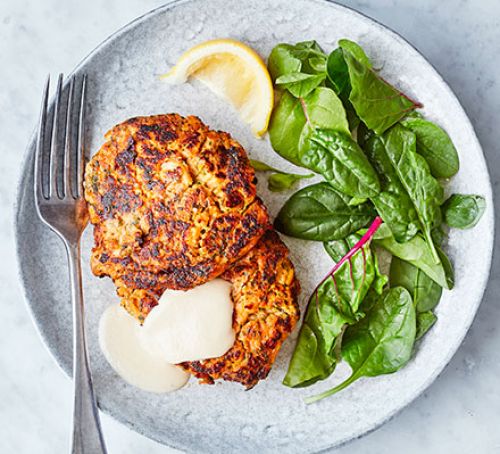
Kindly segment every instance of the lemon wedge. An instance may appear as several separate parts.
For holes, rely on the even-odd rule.
[[[198,80],[211,89],[214,93],[230,102],[236,109],[243,120],[251,126],[252,131],[256,136],[261,137],[267,129],[274,101],[273,85],[265,64],[258,54],[248,46],[238,41],[230,39],[217,39],[204,42],[191,48],[182,55],[175,66],[166,74],[161,77],[170,84],[178,84],[186,82],[191,77]]]

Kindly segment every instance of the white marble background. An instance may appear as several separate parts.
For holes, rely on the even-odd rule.
[[[72,387],[70,380],[60,371],[41,342],[27,313],[16,274],[12,222],[15,188],[24,149],[36,121],[43,82],[47,73],[68,72],[91,50],[110,34],[137,16],[164,3],[160,0],[87,0],[78,2],[63,0],[0,0],[0,237],[5,238],[0,243],[0,297],[3,321],[0,333],[0,453],[59,453],[68,451],[71,415]],[[377,454],[398,452],[435,454],[448,453],[500,453],[500,333],[499,278],[500,263],[498,255],[494,260],[491,280],[484,300],[471,330],[459,351],[439,378],[422,396],[382,428],[334,452],[343,454],[349,452]],[[496,0],[418,0],[356,0],[341,2],[377,19],[402,34],[427,57],[450,84],[472,120],[484,149],[489,166],[496,197],[500,180],[499,129],[500,82],[498,57],[500,53],[500,3]],[[175,452],[129,430],[103,415],[104,431],[110,453],[134,454],[141,452],[152,454]]]

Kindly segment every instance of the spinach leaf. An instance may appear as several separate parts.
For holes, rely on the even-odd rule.
[[[429,330],[433,326],[437,320],[436,316],[431,310],[426,312],[418,313],[416,321],[416,340],[421,339]]]
[[[274,81],[282,75],[300,71],[302,64],[301,60],[294,55],[294,46],[282,43],[284,44],[279,44],[272,49],[268,59],[268,67],[272,80]]]
[[[436,262],[440,261],[431,237],[431,230],[440,224],[441,218],[440,205],[443,198],[443,190],[438,181],[432,177],[427,163],[423,157],[416,153],[416,139],[415,134],[400,125],[396,125],[383,135],[383,140],[387,155],[402,184],[412,201],[421,224],[422,230]]]
[[[264,162],[258,160],[250,159],[250,163],[252,167],[253,167],[255,171],[269,172],[269,171],[282,173],[281,171],[271,166],[270,166]]]
[[[421,105],[404,95],[378,76],[373,70],[364,63],[360,61],[348,49],[343,48],[343,57],[348,67],[350,80],[351,89],[349,98],[358,115],[367,126],[378,134],[382,134],[388,129],[411,111]]]
[[[299,181],[302,179],[308,179],[315,176],[312,174],[303,175],[299,174],[288,173],[272,167],[265,163],[261,161],[255,160],[250,159],[250,163],[256,171],[269,172],[275,172],[268,177],[268,189],[274,192],[278,192],[290,189],[292,187]]]
[[[344,107],[341,101],[331,89],[324,87],[319,87],[301,101],[301,105],[306,119],[306,123],[299,142],[299,147],[303,152],[309,145],[309,138],[311,133],[317,128],[330,129],[350,135],[349,125]]]
[[[348,362],[352,369],[352,373],[349,378],[334,388],[315,396],[305,399],[308,404],[332,395],[345,388],[361,377],[371,377],[395,372],[407,364],[411,357],[416,335],[416,315],[411,297],[407,290],[401,287],[397,287],[389,290],[381,297],[364,319],[354,325],[347,328],[343,337],[342,348],[342,358]]]
[[[480,220],[485,210],[486,206],[484,197],[477,195],[471,195],[453,194],[444,204],[442,208],[446,224],[453,228],[466,229],[474,227]]]
[[[288,370],[283,382],[286,386],[295,387],[302,387],[310,385],[317,381],[328,377],[333,371],[340,355],[340,347],[342,340],[342,335],[346,325],[354,323],[363,316],[358,310],[376,276],[374,259],[370,247],[371,238],[382,221],[378,218],[363,237],[351,235],[344,240],[334,243],[330,243],[330,250],[337,263],[326,277],[318,286],[311,296],[294,352],[291,359]]]
[[[311,240],[326,241],[345,238],[346,236],[355,232],[370,222],[374,217],[374,212],[368,204],[349,206],[350,197],[336,191],[327,183],[320,183],[303,188],[291,196],[281,209],[275,221],[275,226],[277,230],[287,235],[299,238]]]
[[[322,59],[326,61],[326,56],[318,44],[314,41],[307,41],[298,43],[294,45],[282,43],[274,47],[268,59],[268,68],[273,81],[286,74],[297,72],[303,72],[312,74],[316,73],[315,68],[318,64],[317,59]],[[309,63],[311,59],[314,59],[314,64]]]
[[[374,243],[382,247],[395,256],[413,265],[421,270],[435,282],[445,289],[452,289],[454,282],[453,273],[450,262],[446,256],[442,251],[438,250],[439,263],[436,263],[432,254],[424,238],[418,234],[406,243],[398,243],[394,238],[388,226],[384,224],[380,228],[374,238]]]
[[[341,48],[337,48],[329,54],[326,64],[327,79],[330,85],[334,90],[336,94],[344,98],[348,97],[350,90],[350,84],[348,67],[344,59],[342,50]]]
[[[354,140],[344,133],[340,133],[334,130],[316,129],[310,136],[310,145],[307,150],[302,153],[301,161],[304,166],[322,175],[334,188],[348,195],[361,199],[375,196],[380,190],[380,186],[378,176],[365,155]]]
[[[279,192],[284,191],[290,189],[299,181],[303,179],[308,179],[313,177],[313,174],[302,175],[298,174],[284,173],[272,173],[268,178],[268,189],[273,192]]]
[[[449,136],[442,128],[435,124],[422,118],[414,118],[407,118],[401,121],[404,126],[412,131],[416,136],[417,152],[425,158],[430,168],[432,175],[437,178],[450,178],[458,172],[459,168],[459,159],[458,154]]]
[[[296,98],[287,92],[282,95],[272,114],[269,129],[269,133],[272,147],[280,155],[294,164],[301,166],[301,155],[309,145],[308,138],[315,128],[325,128],[332,129],[349,134],[349,127],[342,103],[332,90],[325,87],[318,87],[304,98]]]
[[[446,238],[446,233],[442,225],[441,225],[434,228],[431,233],[432,238],[435,245],[441,246]]]
[[[291,73],[285,74],[276,79],[276,85],[287,90],[294,96],[298,98],[306,96],[317,87],[322,84],[326,77],[326,74],[310,74],[299,72],[295,72]]]
[[[430,311],[436,307],[440,300],[442,293],[442,287],[431,279],[421,270],[408,262],[402,260],[397,257],[393,257],[390,268],[390,281],[391,287],[400,286],[406,288],[411,295],[418,313]]]
[[[370,161],[377,171],[380,178],[381,186],[381,192],[371,199],[378,213],[391,230],[397,242],[402,242],[407,241],[414,237],[418,230],[420,225],[418,217],[412,201],[402,184],[388,156],[384,145],[382,141],[379,137],[373,135],[365,141],[364,149]]]
[[[306,123],[306,119],[302,105],[300,101],[288,92],[284,92],[280,98],[272,113],[268,131],[273,149],[284,158],[297,165],[300,165],[299,152],[299,142]],[[328,126],[331,122],[330,118],[325,118],[324,121]],[[329,107],[325,103],[325,109]]]
[[[310,66],[310,67],[314,73],[320,74],[324,74],[326,77],[326,56],[318,57],[320,56],[316,57],[313,57],[309,58],[308,62]]]

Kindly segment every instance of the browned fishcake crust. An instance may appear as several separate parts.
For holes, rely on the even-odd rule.
[[[95,245],[92,252],[91,264],[94,274],[113,278],[124,307],[141,322],[154,306],[165,289],[189,289],[219,276],[231,283],[234,306],[233,324],[237,339],[232,348],[222,357],[201,361],[183,363],[182,367],[207,384],[219,379],[239,382],[249,388],[268,375],[279,349],[299,318],[297,299],[299,285],[287,249],[276,232],[271,230],[266,209],[256,194],[254,173],[243,148],[226,133],[210,131],[198,118],[169,115],[133,118],[115,127],[106,134],[106,142],[88,164],[85,179],[85,195],[94,229]]]
[[[218,379],[239,382],[249,388],[253,387],[260,380],[266,378],[283,342],[293,329],[300,315],[297,299],[300,287],[296,278],[293,265],[288,257],[288,250],[275,231],[269,230],[254,248],[224,273],[221,277],[232,283],[232,298],[234,303],[233,328],[236,334],[236,339],[232,348],[222,357],[207,360],[182,363],[185,369],[206,383],[212,383]]]
[[[228,266],[251,249],[270,225],[266,207],[256,195],[255,176],[244,149],[225,132],[212,131],[196,117],[185,117],[175,114],[131,118],[113,128],[106,134],[106,142],[87,165],[85,180],[85,197],[88,203],[90,220],[94,225],[95,245],[92,252],[91,267],[96,276],[109,276],[114,280],[123,304],[135,316],[147,314],[165,288],[188,289],[209,281],[224,272]]]

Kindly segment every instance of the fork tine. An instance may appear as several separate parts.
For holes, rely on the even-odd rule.
[[[43,96],[39,121],[37,134],[37,138],[35,152],[34,182],[35,201],[37,202],[43,198],[46,198],[44,194],[43,181],[42,175],[43,169],[43,160],[46,124],[47,118],[47,110],[50,79],[50,74],[46,80]]]
[[[85,162],[84,135],[85,131],[84,127],[85,115],[86,88],[87,80],[87,75],[84,73],[82,80],[80,99],[77,144],[76,148],[77,152],[77,157],[76,161],[77,165],[77,178],[76,197],[79,197],[83,195],[83,178],[85,167]]]
[[[63,189],[63,197],[71,197],[74,192],[73,188],[74,186],[74,179],[71,170],[74,165],[71,161],[74,160],[72,153],[73,132],[72,121],[73,99],[74,95],[74,75],[70,81],[69,91],[67,101],[65,132],[64,159]]]
[[[61,73],[58,79],[52,125],[52,131],[50,153],[50,171],[49,194],[49,198],[54,197],[61,198],[57,183],[58,175],[58,154],[59,149],[58,132],[59,128],[61,104],[62,88],[63,74]]]

